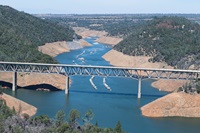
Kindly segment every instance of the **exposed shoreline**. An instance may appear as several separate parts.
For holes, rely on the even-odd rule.
[[[117,44],[121,41],[123,40],[123,39],[115,37],[102,36],[102,37],[96,39],[96,42],[102,43],[106,44],[113,45],[113,46]]]
[[[149,103],[141,108],[142,115],[148,117],[171,117],[175,116],[180,117],[192,117],[199,118],[200,116],[200,95],[198,94],[193,94],[193,95],[182,92],[177,92],[179,93],[174,92],[176,93],[172,93],[158,99],[150,103]]]
[[[45,75],[47,74],[26,73],[17,73],[17,86],[20,87],[25,88],[29,87],[34,89],[34,87],[41,87],[34,90],[50,91],[52,89],[57,89],[64,90],[66,86],[66,77],[62,75],[54,74]],[[38,47],[38,50],[44,54],[50,55],[50,56],[54,57],[64,52],[70,52],[70,49],[82,48],[86,46],[90,46],[91,45],[82,39],[78,42],[75,43],[77,43],[76,47],[69,47],[71,46],[66,44],[68,43],[64,41],[62,42],[58,42],[48,43],[42,46]],[[30,116],[32,116],[36,114],[37,110],[37,108],[20,100],[6,94],[3,94],[2,98],[6,101],[8,108],[9,106],[12,110],[13,106],[18,113],[20,110],[20,114],[26,113]],[[0,81],[3,81],[6,85],[2,87],[9,88],[11,88],[13,80],[13,76],[12,72],[2,72],[0,75]]]
[[[3,92],[2,99],[4,99],[6,101],[6,105],[11,109],[13,109],[13,106],[15,110],[19,115],[28,114],[30,116],[32,116],[36,114],[37,110],[37,108],[32,105],[29,104],[16,98],[11,96],[4,93]]]
[[[51,90],[50,88],[54,89],[54,88],[58,89],[63,90],[65,89],[66,77],[62,75],[54,74],[48,74],[50,75],[44,74],[26,73],[18,73],[17,76],[18,78],[17,83],[18,87],[26,88],[30,86],[30,87],[33,86],[32,88],[42,86],[39,88],[35,90],[49,91]],[[17,112],[21,115],[25,113],[31,116],[35,115],[37,111],[37,108],[29,104],[14,97],[3,93],[2,99],[3,98],[6,102],[7,106],[11,109],[14,107],[16,111]],[[6,82],[4,83],[8,84],[12,85],[13,75],[12,72],[2,72],[0,75],[0,80]],[[4,87],[8,88],[8,86],[3,86],[4,89]],[[46,86],[47,84],[47,88],[45,88]]]
[[[64,75],[52,74],[45,74],[29,73],[17,73],[17,83],[18,87],[27,88],[25,87],[37,85],[46,85],[44,84],[51,85],[53,87],[57,88],[61,90],[64,90],[65,88],[66,77]],[[4,82],[9,83],[11,85],[13,81],[13,76],[12,72],[2,72],[0,75],[0,80]]]
[[[41,46],[38,47],[38,51],[43,52],[41,53],[46,54],[52,57],[55,57],[60,54],[66,52],[70,52],[70,50],[79,49],[80,49],[87,46],[91,46],[91,44],[90,44],[84,40],[82,38],[81,40],[77,40],[72,42],[60,41],[61,42],[46,43],[45,45]]]
[[[104,31],[91,30],[83,27],[73,27],[73,29],[75,32],[77,34],[81,36],[83,37],[81,38],[86,38],[90,36],[98,36],[99,37],[106,36],[108,33]]]
[[[151,84],[153,87],[158,89],[161,91],[174,92],[169,94],[147,104],[142,107],[141,108],[142,115],[148,117],[170,117],[174,116],[183,117],[200,117],[200,102],[198,102],[200,99],[200,94],[189,94],[182,92],[176,92],[177,89],[182,86],[188,81],[185,80],[157,80]],[[161,68],[174,69],[170,66],[169,66],[165,63],[151,63],[147,60],[151,57],[139,56],[132,56],[124,55],[120,52],[113,50],[111,50],[103,56],[104,59],[110,62],[110,64],[114,65],[115,66],[134,67],[151,68]]]
[[[132,67],[139,68],[137,67],[144,68],[161,68],[172,69],[174,68],[168,65],[165,62],[161,63],[157,63],[159,62],[154,63],[148,62],[148,61],[150,57],[144,56],[133,56],[125,55],[122,53],[115,50],[112,50],[110,51],[104,55],[103,54],[103,58],[109,62],[110,62],[111,65],[125,67]],[[156,88],[163,91],[172,92],[186,83],[186,81],[182,81],[166,80],[158,80],[154,82],[151,85]]]
[[[47,85],[48,87],[50,84],[50,88],[56,88],[62,90],[64,90],[66,86],[66,77],[62,75],[54,74],[47,75],[45,74],[25,73],[18,73],[17,76],[17,83],[18,87],[26,87],[24,88],[31,86],[40,86],[43,88],[39,88],[35,90],[50,91],[50,89],[44,88],[43,87]],[[38,50],[44,54],[51,55],[49,56],[54,57],[58,55],[59,54],[66,52],[70,52],[71,49],[79,49],[87,46],[91,46],[92,45],[82,39],[81,40],[77,40],[72,42],[67,42],[63,41],[50,43],[46,43],[45,45],[41,46],[38,47]],[[30,116],[32,116],[36,114],[37,110],[37,108],[20,100],[6,94],[3,94],[2,98],[6,101],[8,108],[9,106],[12,110],[13,106],[18,113],[20,110],[20,114],[26,113],[27,114]],[[0,81],[2,81],[8,84],[12,85],[13,75],[11,72],[4,72],[0,74]],[[7,88],[9,86],[2,86]]]
[[[107,44],[111,45],[115,45],[124,39],[121,38],[112,36],[108,36],[108,33],[105,31],[100,31],[92,30],[82,27],[75,27],[73,28],[76,33],[77,34],[83,37],[84,38],[86,38],[92,36],[98,36],[98,39],[97,37],[96,42]]]
[[[34,86],[48,84],[46,85],[50,85],[53,87],[63,90],[65,89],[66,77],[62,75],[53,74],[49,75],[40,74],[28,73],[18,73],[17,76],[17,85],[21,87]],[[46,43],[45,45],[41,46],[38,47],[38,51],[39,51],[52,57],[54,57],[62,53],[66,52],[70,52],[71,49],[79,49],[87,46],[91,46],[92,45],[82,39],[81,40],[77,40],[72,42],[67,42],[63,41],[50,43]],[[37,108],[20,100],[6,94],[3,94],[2,97],[6,102],[7,106],[11,108],[12,110],[13,106],[18,113],[19,111],[19,114],[23,114],[25,113],[31,116],[35,115],[37,111]],[[12,85],[12,73],[8,72],[2,72],[0,76],[0,80],[8,84]],[[46,90],[46,88],[39,88],[39,90]],[[98,31],[96,31],[97,36],[103,33],[99,33],[98,35]],[[91,32],[91,37],[93,34],[93,32]]]

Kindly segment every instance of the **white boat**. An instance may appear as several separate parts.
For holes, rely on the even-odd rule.
[[[84,58],[78,58],[78,60],[84,61]]]

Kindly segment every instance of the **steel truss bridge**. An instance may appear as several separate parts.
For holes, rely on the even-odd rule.
[[[142,80],[147,79],[164,79],[185,80],[194,80],[199,79],[200,71],[198,70],[191,70],[169,69],[164,69],[142,68],[129,68],[123,67],[101,66],[79,65],[56,64],[31,63],[11,62],[10,62],[0,62],[0,72],[13,72],[13,85],[12,90],[15,91],[17,84],[17,74],[18,72],[25,73],[34,73],[55,74],[59,74],[67,76],[66,81],[66,86],[65,93],[68,94],[69,84],[69,77],[72,76],[76,75],[85,76],[93,76],[112,77],[123,77],[137,79],[138,81],[138,98],[141,98],[141,84]]]

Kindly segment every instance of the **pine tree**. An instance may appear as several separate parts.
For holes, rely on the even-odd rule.
[[[117,133],[122,133],[122,127],[120,121],[118,121],[114,129],[114,132]]]

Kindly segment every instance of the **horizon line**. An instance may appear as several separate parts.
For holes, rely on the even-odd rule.
[[[200,15],[200,13],[31,13],[29,14],[34,14],[38,15],[36,14],[47,15],[156,15],[154,14],[161,15],[166,15],[164,14],[171,15],[178,15],[176,14],[181,15]],[[20,12],[24,12],[26,11],[22,11]]]

